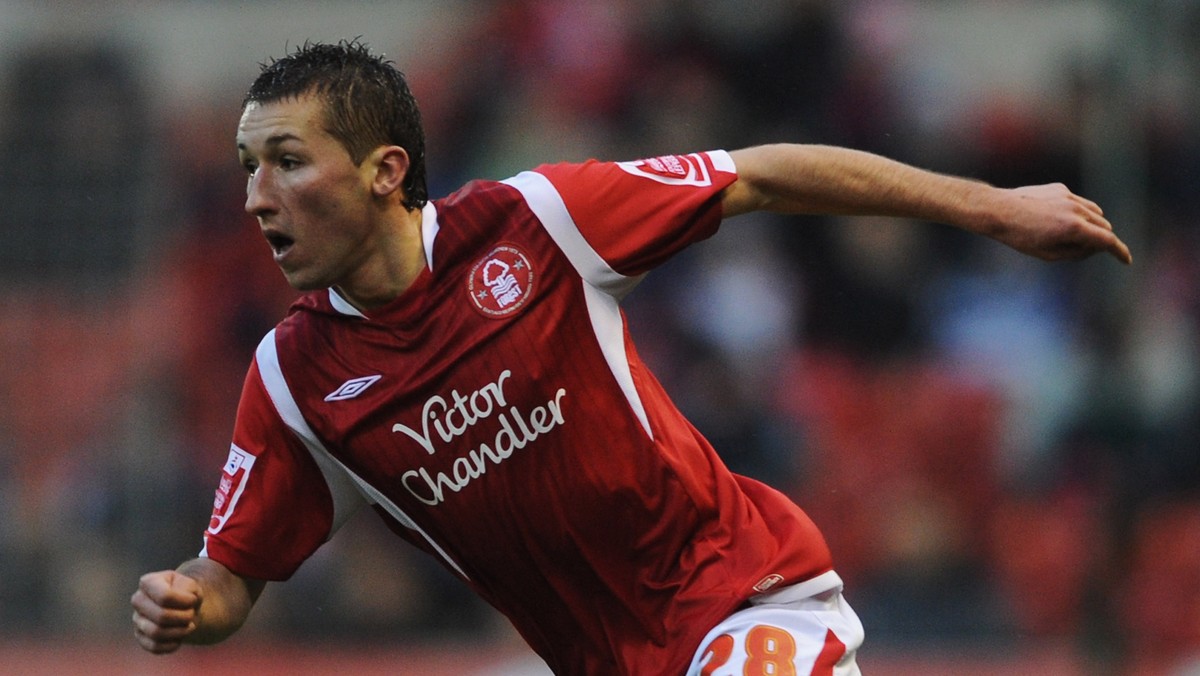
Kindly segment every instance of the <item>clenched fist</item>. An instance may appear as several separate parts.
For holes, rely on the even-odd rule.
[[[181,646],[187,636],[196,630],[199,608],[202,601],[201,588],[197,580],[175,571],[171,570],[148,573],[141,577],[138,588],[131,598],[135,636],[142,647],[151,653],[162,654],[173,652]]]

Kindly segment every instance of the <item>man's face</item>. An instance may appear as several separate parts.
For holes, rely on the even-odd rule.
[[[311,95],[264,104],[250,103],[243,112],[236,135],[240,160],[249,173],[245,210],[256,218],[288,283],[299,290],[314,290],[345,283],[353,278],[372,254],[375,226],[370,179],[363,166],[355,165],[346,149],[325,130],[322,101]]]

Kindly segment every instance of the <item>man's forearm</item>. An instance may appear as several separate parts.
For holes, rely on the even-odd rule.
[[[1078,259],[1106,251],[1124,263],[1133,261],[1127,246],[1116,236],[1099,205],[1077,195],[1061,184],[999,188],[975,180],[935,173],[866,152],[832,146],[779,144],[754,147],[731,152],[739,177],[722,195],[722,206],[726,217],[757,210],[794,214],[828,214],[903,217],[946,224],[993,238],[1023,253],[1047,260]]]
[[[995,189],[978,181],[930,172],[874,154],[836,146],[777,144],[744,149],[733,153],[739,172],[739,181],[749,188],[750,200],[742,205],[742,211],[757,209],[794,214],[844,214],[906,217],[955,225],[973,231],[985,231],[988,227],[986,207],[988,193]]]
[[[197,581],[201,589],[201,599],[198,610],[196,629],[187,636],[186,643],[209,644],[220,642],[234,633],[244,624],[253,606],[265,585],[263,581],[245,579],[233,573],[221,564],[206,558],[197,558],[181,564],[176,571]]]

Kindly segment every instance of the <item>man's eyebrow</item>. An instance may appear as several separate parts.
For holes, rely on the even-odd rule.
[[[263,144],[267,147],[274,147],[280,145],[285,142],[293,140],[298,141],[302,140],[297,136],[290,133],[283,133],[273,135],[267,138]],[[237,146],[239,150],[247,150],[247,145],[243,142],[239,142]]]

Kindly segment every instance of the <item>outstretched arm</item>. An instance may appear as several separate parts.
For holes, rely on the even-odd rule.
[[[830,146],[777,144],[749,148],[731,152],[740,178],[722,195],[725,217],[758,210],[795,214],[830,214],[898,216],[943,223],[992,238],[1026,254],[1046,260],[1079,259],[1106,251],[1125,264],[1133,261],[1128,247],[1115,235],[1099,206],[1058,184],[1002,189],[980,182],[931,172],[866,152]]]
[[[175,570],[152,572],[141,577],[138,588],[131,598],[135,635],[140,645],[149,652],[161,654],[176,651],[183,643],[206,644],[215,643],[225,639],[241,627],[265,585],[265,581],[240,577],[221,564],[206,558],[198,558],[184,563]]]

